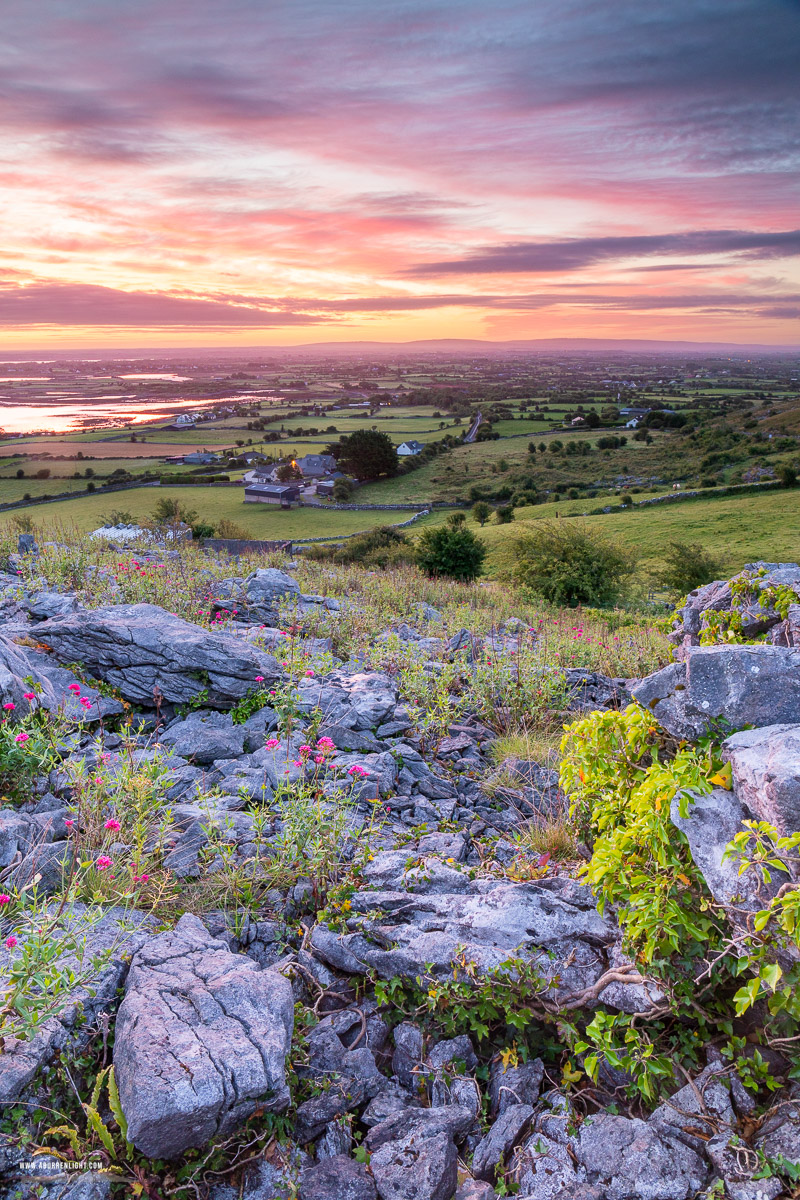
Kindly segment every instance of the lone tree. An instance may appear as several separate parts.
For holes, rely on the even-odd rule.
[[[361,481],[394,475],[398,468],[398,460],[395,448],[388,434],[371,430],[358,430],[328,447],[326,452],[336,458],[339,469]]]
[[[489,504],[484,501],[478,501],[473,506],[472,511],[472,515],[476,522],[482,527],[489,518],[491,511]]]
[[[455,520],[451,518],[448,524],[435,528],[425,529],[418,541],[416,560],[419,567],[431,577],[444,576],[463,582],[471,582],[479,575],[487,552],[484,544],[466,525],[462,514],[454,514]]]

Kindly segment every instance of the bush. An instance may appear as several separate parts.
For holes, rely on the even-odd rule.
[[[384,526],[365,531],[349,539],[340,545],[330,546],[311,546],[306,552],[307,557],[317,560],[327,560],[342,564],[358,563],[362,565],[384,567],[414,562],[414,550],[407,536],[401,531],[391,526]]]
[[[332,499],[336,502],[341,503],[345,503],[351,498],[353,491],[353,486],[352,482],[349,478],[343,477],[335,480],[332,491]]]
[[[798,483],[798,472],[791,466],[787,464],[778,467],[778,476],[783,487],[795,487]]]
[[[445,576],[463,582],[470,582],[480,574],[486,554],[486,548],[483,542],[463,524],[450,524],[436,528],[425,529],[418,542],[416,560],[419,567],[432,577]]]
[[[513,522],[514,518],[514,512],[512,504],[498,508],[496,511],[495,519],[497,524],[505,524]]]
[[[554,604],[571,607],[582,605],[601,607],[613,605],[619,598],[625,580],[633,570],[634,560],[629,552],[609,542],[586,526],[574,520],[538,522],[533,530],[516,539],[515,561],[511,574],[514,581]]]
[[[720,562],[699,543],[684,543],[672,540],[663,556],[663,566],[653,573],[653,579],[656,584],[681,597],[694,589],[721,577],[723,572]]]
[[[704,477],[701,482],[701,488],[713,488],[717,486],[719,481],[714,477]]]
[[[126,510],[116,510],[116,509],[100,517],[100,521],[103,526],[111,527],[136,524],[135,520],[132,514]]]
[[[240,540],[252,540],[252,533],[244,527],[229,519],[223,517],[218,522],[216,528],[216,536],[223,539]]]

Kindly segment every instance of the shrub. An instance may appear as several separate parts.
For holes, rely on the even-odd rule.
[[[216,534],[219,538],[237,540],[250,540],[252,536],[251,532],[231,519],[222,517],[219,521],[216,528]]]
[[[614,545],[578,521],[540,521],[532,531],[521,536],[515,544],[515,562],[511,573],[514,581],[555,604],[573,607],[584,604],[599,607],[613,605],[619,598],[624,581],[633,570],[634,560],[628,551]]]
[[[783,487],[795,487],[798,483],[798,472],[791,466],[787,464],[778,467],[778,476]]]
[[[309,548],[306,556],[319,560],[331,560],[338,563],[347,564],[357,563],[367,566],[376,566],[383,567],[412,562],[414,558],[413,548],[407,536],[401,531],[390,526],[384,526],[365,531],[336,546],[318,546]]]
[[[721,577],[722,569],[720,562],[700,543],[684,543],[677,541],[671,541],[663,555],[662,567],[653,573],[653,579],[656,584],[680,596]]]
[[[155,524],[167,524],[171,525],[183,523],[191,526],[198,521],[198,515],[196,511],[187,508],[180,500],[170,497],[161,497],[157,503],[152,514],[152,519]]]
[[[475,534],[464,525],[450,525],[424,530],[418,542],[416,557],[417,564],[431,577],[444,576],[463,582],[470,582],[480,574],[486,554],[486,546]]]
[[[351,498],[353,491],[353,486],[352,482],[349,478],[343,477],[335,480],[332,491],[332,497],[335,502],[341,503],[345,503]]]
[[[136,523],[132,514],[126,510],[113,510],[107,514],[100,517],[102,525],[110,527],[125,525],[131,525]]]
[[[511,523],[514,519],[514,511],[512,505],[507,505],[497,509],[495,516],[496,524],[504,524]]]

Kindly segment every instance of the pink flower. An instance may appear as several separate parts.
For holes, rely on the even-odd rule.
[[[331,738],[326,736],[324,736],[318,739],[317,746],[324,749],[330,749],[334,748],[334,744]]]
[[[255,681],[258,682],[262,682],[264,681],[264,677],[259,675],[255,677]]]
[[[68,690],[75,694],[79,694],[81,689],[79,683],[73,683],[69,685]]]
[[[320,764],[324,762],[324,755],[315,755],[313,760],[316,764]]]
[[[269,694],[272,696],[276,695],[276,691],[274,690],[270,690]]]
[[[15,736],[15,742],[20,744],[25,742],[30,739],[27,733],[22,732]]]
[[[8,711],[14,710],[16,706],[13,702],[8,702],[3,705],[3,708]]]
[[[104,827],[105,829],[115,831],[119,831],[121,827],[120,822],[114,819],[110,819],[105,822]]]
[[[149,874],[144,874],[140,876],[140,881],[143,882],[147,882],[149,879]]]
[[[269,749],[273,749],[279,745],[279,739],[273,738],[268,738],[265,743],[265,747]]]
[[[80,702],[84,708],[89,709],[92,707],[92,701],[85,697],[80,698]]]
[[[308,755],[312,753],[312,748],[309,744],[304,744],[299,747],[299,753],[302,755]]]
[[[112,859],[106,855],[100,855],[96,861],[96,865],[99,870],[104,870],[112,865]]]
[[[348,774],[359,779],[366,777],[368,774],[367,770],[363,767],[359,765],[353,765],[348,769]]]
[[[296,767],[300,767],[303,765],[302,764],[301,760],[293,760],[293,765]]]
[[[18,942],[17,938],[13,935],[10,935],[6,940],[5,945],[9,950],[17,946]]]
[[[314,671],[312,669],[308,669],[305,671],[305,675],[310,677],[314,675]]]
[[[8,894],[2,893],[4,894],[0,894],[0,905],[5,905],[9,903],[11,898]]]
[[[66,827],[71,828],[74,824],[75,823],[74,819],[66,819],[64,823]]]
[[[24,693],[24,698],[29,701],[36,699],[36,694],[32,692]]]

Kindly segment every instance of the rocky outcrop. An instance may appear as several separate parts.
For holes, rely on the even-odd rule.
[[[683,607],[678,610],[670,639],[676,647],[675,658],[681,661],[691,649],[700,645],[702,631],[709,626],[709,613],[733,613],[737,616],[742,634],[752,638],[766,633],[769,641],[780,646],[800,646],[800,605],[791,606],[786,620],[769,602],[763,603],[762,593],[774,587],[790,588],[800,597],[800,568],[797,564],[757,562],[746,566],[743,572],[729,580],[717,580],[689,593]]]
[[[542,997],[554,1001],[594,988],[610,966],[608,955],[619,935],[612,921],[599,915],[591,890],[564,876],[535,883],[513,883],[490,879],[471,880],[469,874],[431,859],[407,870],[407,856],[401,851],[376,856],[367,874],[384,886],[379,889],[366,888],[352,897],[349,933],[339,934],[320,924],[312,931],[311,946],[316,956],[339,971],[363,974],[371,970],[386,980],[397,976],[412,982],[422,978],[447,979],[469,967],[472,977],[487,977],[512,960],[541,976]],[[612,1003],[627,1012],[649,1009],[654,999],[635,974],[629,985],[616,986]]]
[[[731,763],[733,785],[737,796],[756,819],[766,821],[775,826],[782,837],[800,830],[800,724],[771,724],[764,727],[739,732],[726,739],[722,747],[723,757]]]
[[[267,682],[277,678],[280,670],[275,659],[233,635],[210,632],[148,603],[107,607],[55,618],[41,623],[36,630],[36,638],[52,649],[61,662],[81,662],[90,674],[113,685],[127,701],[153,706],[156,695],[171,703],[187,703],[204,695],[213,707],[228,707],[254,689],[257,675]]]
[[[272,970],[261,970],[253,960],[232,954],[224,942],[212,938],[197,917],[184,915],[173,930],[153,938],[134,956],[117,1019],[114,1064],[122,1107],[128,1123],[128,1137],[140,1151],[151,1157],[168,1159],[229,1131],[260,1107],[268,1112],[284,1108],[290,1099],[283,1071],[293,1028],[293,998],[288,981]]]
[[[631,689],[634,699],[652,712],[661,725],[676,738],[695,740],[716,726],[733,731],[747,725],[761,726],[778,723],[800,723],[800,649],[757,644],[748,645],[699,647],[688,652],[684,661],[672,664],[642,680]]]

